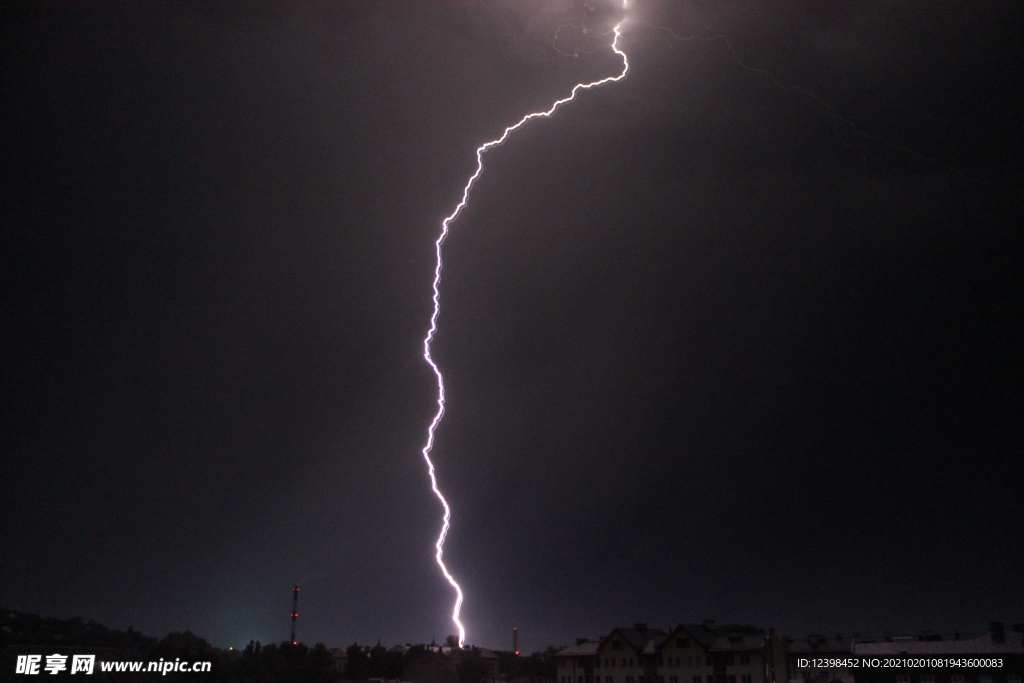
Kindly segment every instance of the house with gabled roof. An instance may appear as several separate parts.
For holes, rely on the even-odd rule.
[[[558,678],[558,683],[783,683],[786,679],[786,645],[773,631],[742,624],[717,625],[712,619],[699,624],[680,624],[668,633],[662,629],[650,628],[645,624],[635,624],[633,628],[618,627],[600,641],[588,661],[593,665],[583,673],[570,674],[568,669]],[[583,660],[567,649],[563,652],[567,668],[572,656],[577,656],[576,666]]]
[[[661,649],[665,663],[663,674],[669,683],[778,683],[785,680],[786,672],[785,644],[772,631],[741,624],[718,625],[712,620],[706,620],[701,624],[683,624],[674,629],[671,637],[666,638]],[[703,666],[699,666],[699,655],[704,657]]]
[[[659,674],[664,680],[659,683],[708,683],[714,680],[709,651],[706,645],[690,633],[691,627],[680,625],[672,630],[659,649]]]
[[[578,638],[575,645],[564,648],[555,654],[556,668],[556,683],[594,683],[594,667],[597,650],[600,644],[600,640],[592,640],[585,638]]]
[[[658,683],[658,648],[668,635],[663,629],[649,628],[647,624],[639,623],[630,628],[616,628],[602,640],[596,651],[594,662],[594,683]]]

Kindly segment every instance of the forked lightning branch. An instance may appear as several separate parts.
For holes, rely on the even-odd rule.
[[[438,393],[437,410],[428,428],[427,441],[422,451],[427,467],[433,492],[441,502],[444,511],[442,528],[435,544],[437,562],[444,576],[457,593],[452,615],[452,619],[458,630],[458,643],[461,648],[465,641],[465,629],[459,617],[464,597],[461,588],[446,566],[443,560],[443,545],[451,525],[451,508],[438,487],[434,464],[430,456],[434,445],[435,432],[445,412],[445,397],[443,376],[431,353],[431,343],[437,331],[437,323],[440,312],[440,293],[439,289],[442,267],[442,245],[449,233],[451,224],[467,205],[470,192],[483,170],[483,155],[489,150],[504,143],[512,133],[534,119],[551,117],[559,107],[574,100],[580,91],[590,89],[625,78],[629,68],[628,57],[618,46],[624,21],[620,21],[613,29],[614,38],[610,47],[622,61],[621,73],[592,82],[576,84],[569,95],[554,102],[549,109],[528,114],[516,123],[506,128],[501,136],[478,147],[476,151],[477,163],[476,169],[465,184],[460,201],[451,214],[442,221],[440,234],[435,243],[436,263],[433,284],[433,309],[427,334],[424,340],[424,357],[436,376]],[[627,9],[627,0],[623,0],[621,7]]]

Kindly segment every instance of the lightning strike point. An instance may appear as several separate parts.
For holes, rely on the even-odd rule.
[[[464,598],[463,591],[443,562],[443,545],[451,525],[451,508],[438,487],[435,468],[430,456],[434,443],[436,430],[444,414],[445,398],[443,375],[432,357],[430,345],[437,331],[437,322],[440,311],[440,295],[439,288],[442,266],[442,245],[450,230],[450,226],[466,206],[470,192],[483,170],[483,154],[492,148],[503,144],[512,133],[535,118],[550,118],[560,106],[574,100],[578,92],[595,88],[608,83],[621,81],[627,74],[629,67],[627,55],[618,46],[624,19],[613,28],[614,37],[610,47],[622,60],[622,69],[619,74],[588,83],[581,83],[574,86],[568,96],[554,102],[548,110],[528,114],[516,123],[506,128],[501,136],[478,147],[476,151],[477,167],[464,186],[461,199],[453,212],[442,221],[440,234],[435,242],[436,263],[432,287],[433,310],[428,331],[424,341],[424,358],[436,376],[438,391],[437,410],[427,430],[427,441],[421,451],[427,466],[432,489],[444,509],[442,528],[435,544],[435,559],[445,578],[457,594],[452,614],[452,621],[457,627],[459,635],[458,644],[461,649],[464,644],[466,631],[460,619],[460,613]],[[622,7],[627,8],[626,0],[623,0]]]

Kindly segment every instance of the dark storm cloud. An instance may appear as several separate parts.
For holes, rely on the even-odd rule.
[[[455,509],[448,564],[466,587],[470,642],[500,646],[514,624],[528,649],[640,620],[737,619],[793,630],[974,627],[988,617],[1008,617],[1020,577],[1020,491],[1021,397],[1020,13],[999,5],[851,3],[644,3],[641,18],[691,41],[637,23],[623,38],[633,68],[627,81],[593,92],[489,154],[485,173],[447,243],[437,357],[446,375],[449,403],[436,448],[440,481]],[[30,4],[6,20],[3,43],[4,385],[3,546],[18,549],[0,571],[0,603],[28,611],[90,617],[155,633],[189,628],[225,645],[285,637],[291,584],[303,583],[303,640],[404,642],[446,635],[451,596],[431,559],[439,517],[418,452],[434,405],[432,378],[419,356],[428,313],[434,237],[473,166],[473,149],[528,112],[617,67],[613,54],[562,58],[545,35],[580,8],[571,4],[311,5],[67,8]],[[813,92],[855,127],[837,121],[821,103],[749,69]]]

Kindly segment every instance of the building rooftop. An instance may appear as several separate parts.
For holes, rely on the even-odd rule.
[[[613,630],[609,636],[602,640],[602,644],[609,639],[618,634],[639,652],[646,654],[654,654],[657,647],[663,643],[668,636],[664,630],[657,628],[648,628],[646,624],[636,624],[631,628],[620,627]]]
[[[854,637],[843,637],[839,635],[832,637],[821,635],[808,635],[807,637],[793,640],[788,649],[789,654],[843,653],[850,653],[854,641]]]
[[[697,641],[706,649],[710,651],[735,651],[760,649],[763,645],[766,631],[751,625],[735,624],[716,625],[714,621],[708,620],[701,624],[682,624],[681,628]]]
[[[859,655],[894,655],[904,653],[913,655],[938,654],[1024,654],[1024,645],[1021,633],[1011,632],[1005,634],[1004,642],[999,642],[990,635],[979,637],[969,637],[943,636],[938,639],[921,639],[916,636],[902,638],[898,637],[874,642],[854,642],[852,653]]]
[[[562,649],[556,653],[556,656],[590,656],[595,655],[600,645],[600,641],[580,639],[576,644]]]

